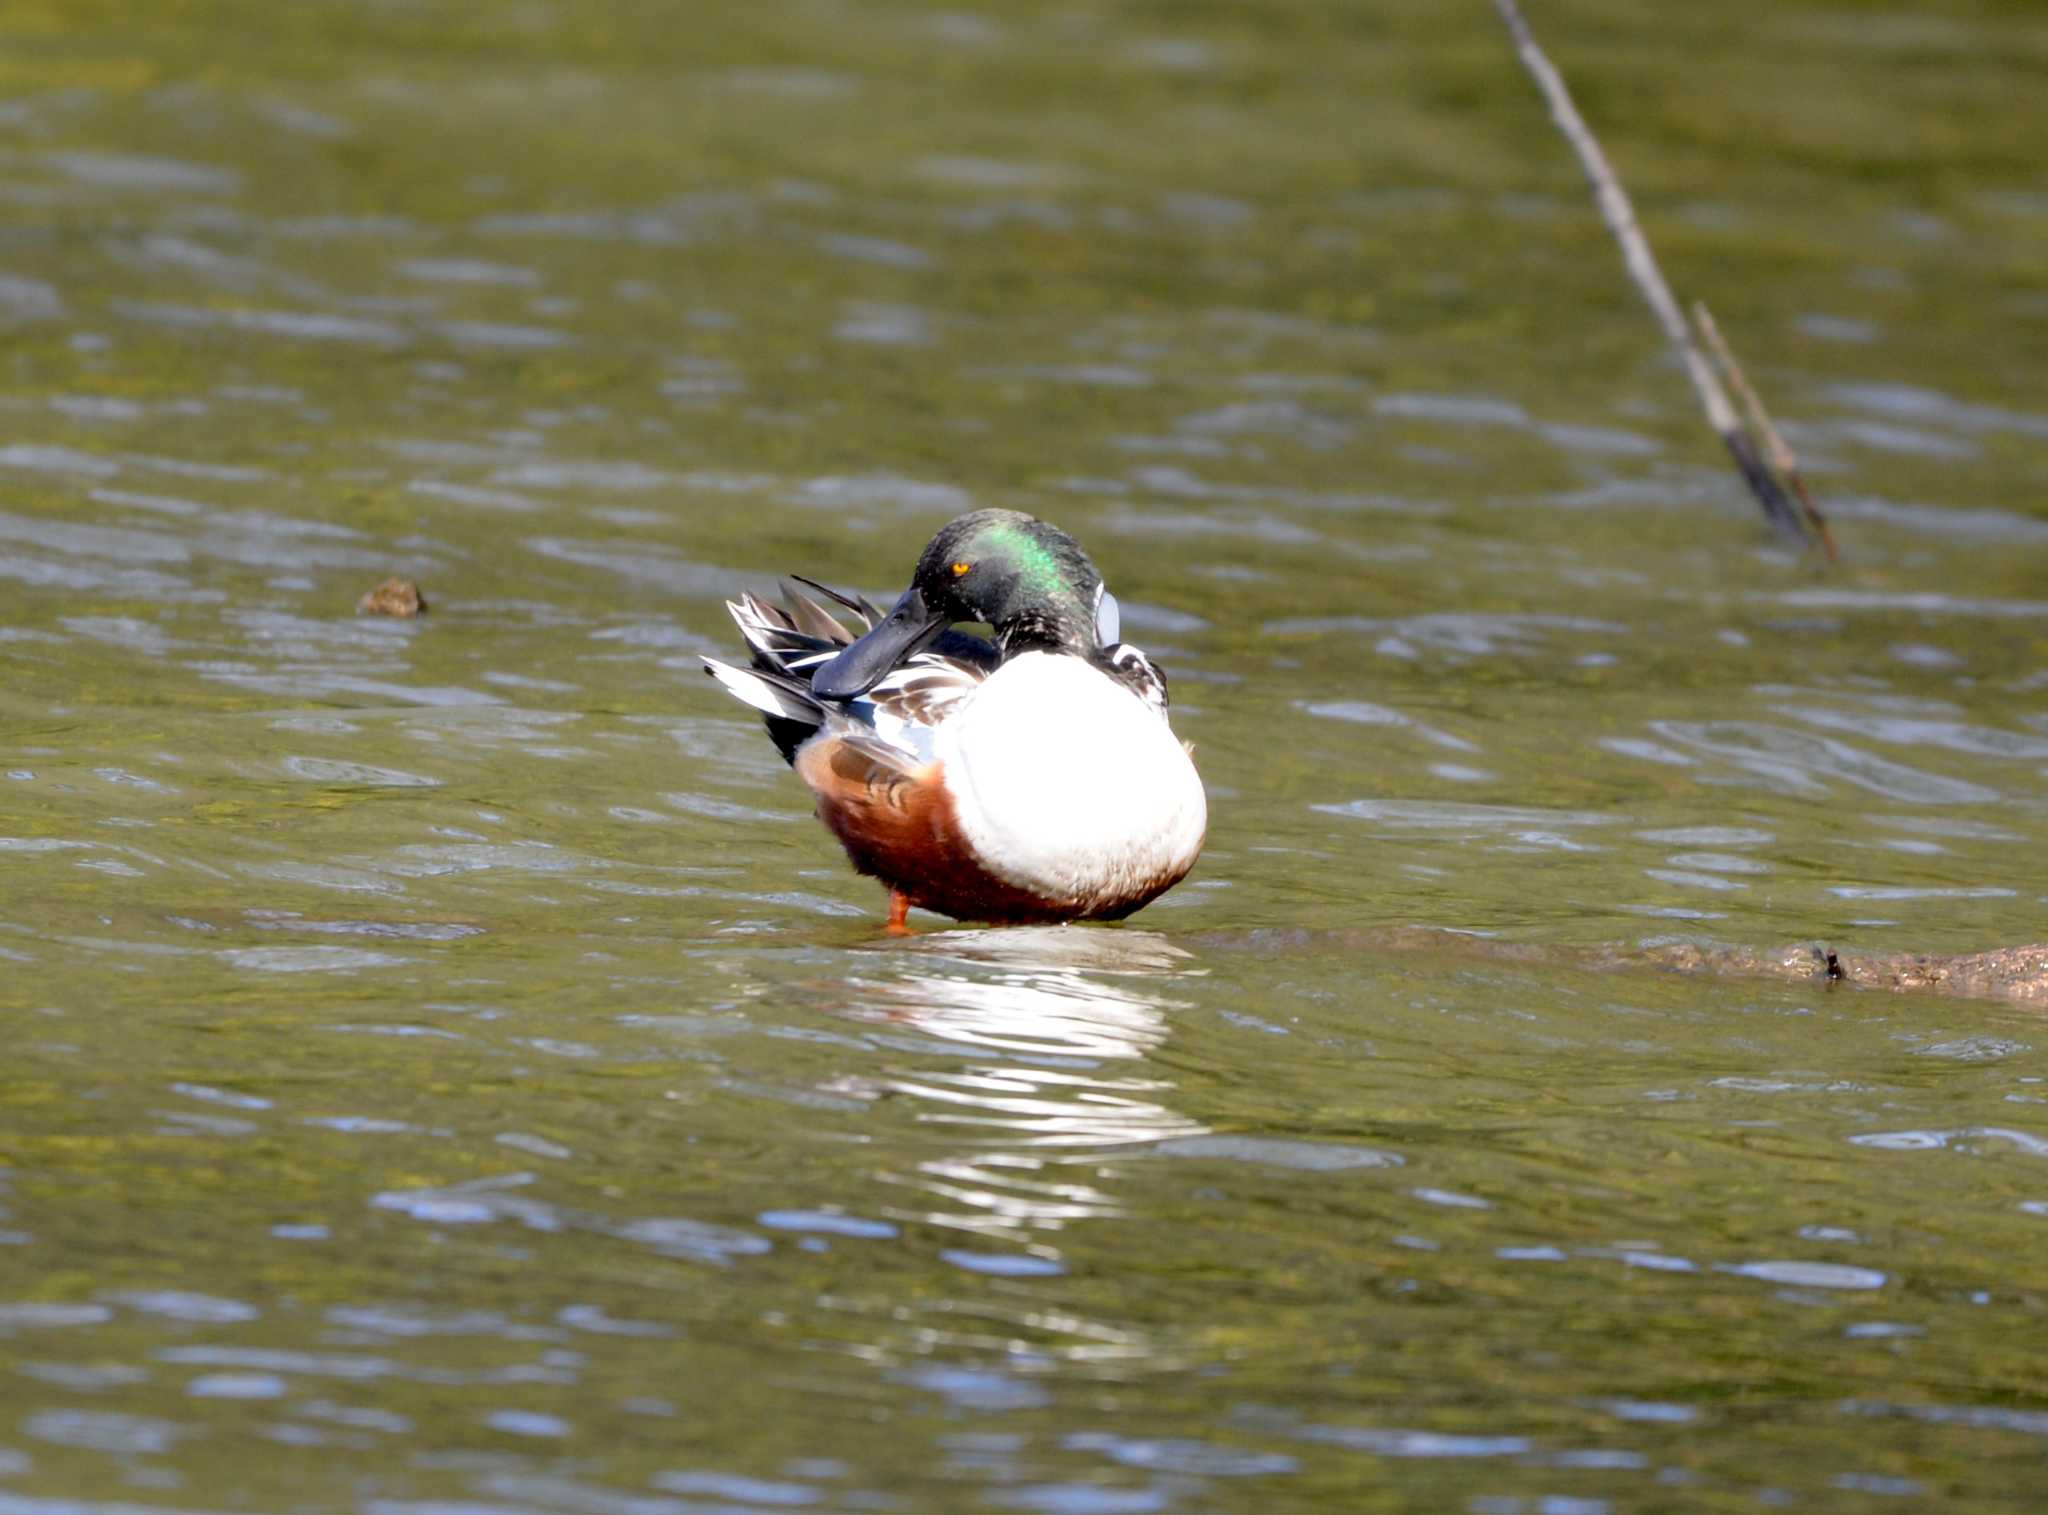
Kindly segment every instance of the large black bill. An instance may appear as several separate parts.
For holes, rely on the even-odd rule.
[[[860,697],[893,668],[937,637],[950,623],[949,619],[928,605],[919,589],[912,585],[883,620],[814,672],[811,691],[819,697],[843,700]]]

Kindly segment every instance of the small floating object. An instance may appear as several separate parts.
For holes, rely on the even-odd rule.
[[[356,606],[358,614],[378,614],[402,618],[414,617],[427,612],[429,607],[415,582],[394,576],[387,579],[363,595]]]
[[[968,921],[1023,922],[1122,918],[1176,884],[1193,867],[1206,831],[1206,796],[1187,747],[1170,730],[1165,679],[1143,651],[1121,640],[1116,603],[1079,544],[1056,527],[1019,512],[983,509],[948,522],[923,550],[909,588],[886,614],[868,601],[798,580],[860,620],[857,634],[811,597],[786,587],[786,608],[747,594],[727,605],[753,657],[747,669],[704,658],[707,673],[765,717],[769,736],[817,798],[819,816],[844,846],[856,870],[877,878],[890,889],[889,930],[900,933],[911,904]],[[986,623],[993,639],[954,629],[956,622]]]

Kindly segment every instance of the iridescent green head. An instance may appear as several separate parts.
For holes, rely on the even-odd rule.
[[[1038,644],[1085,652],[1096,647],[1095,610],[1103,579],[1076,541],[1058,528],[1017,511],[990,509],[959,516],[939,531],[922,554],[912,582],[927,602],[953,620],[986,622],[1007,651],[1022,645]]]
[[[1098,608],[1102,601],[1103,579],[1077,543],[1056,527],[1017,511],[990,509],[962,515],[941,528],[921,555],[911,586],[884,620],[813,675],[812,692],[826,698],[853,699],[955,622],[976,621],[990,624],[1005,654],[1033,646],[1086,654],[1099,648]]]

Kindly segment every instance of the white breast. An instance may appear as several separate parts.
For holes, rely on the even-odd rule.
[[[962,831],[986,867],[1007,881],[1043,897],[1099,908],[1149,893],[1185,873],[1199,853],[1206,826],[1206,799],[1193,763],[1163,717],[1125,687],[1079,657],[1028,652],[999,667],[939,729],[936,750]]]

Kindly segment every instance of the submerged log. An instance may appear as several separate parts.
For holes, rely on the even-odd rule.
[[[1207,947],[1274,955],[1338,941],[1367,951],[1420,952],[1520,965],[1606,972],[1654,971],[1736,978],[1761,978],[1897,992],[1926,992],[2048,1007],[2048,943],[2010,947],[1965,954],[1922,954],[1899,952],[1846,952],[1806,943],[1767,949],[1685,943],[1585,948],[1508,941],[1433,928],[1413,926],[1333,932],[1256,932],[1246,935],[1217,933],[1199,939]]]

